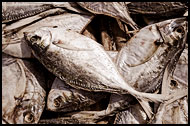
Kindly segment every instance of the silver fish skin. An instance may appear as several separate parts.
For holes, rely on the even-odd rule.
[[[107,96],[106,93],[104,93],[98,92],[100,93],[90,92],[73,88],[72,87],[68,85],[63,81],[58,78],[56,78],[53,83],[50,92],[48,93],[47,104],[47,109],[51,111],[60,112],[67,112],[77,110],[81,110],[85,108],[83,107],[86,107],[96,103]]]
[[[42,86],[43,81],[39,81],[35,76],[29,69],[25,64],[31,64],[27,61],[22,61],[24,60],[14,58],[3,53],[2,64],[2,71],[3,69],[2,76],[2,115],[3,121],[9,124],[27,124],[38,123],[39,120],[45,106],[45,97],[46,93]]]
[[[178,60],[185,47],[185,43],[187,38],[187,22],[185,18],[178,18],[174,19],[168,20],[148,26],[139,31],[134,37],[130,39],[126,46],[122,48],[120,52],[118,53],[116,63],[119,71],[126,81],[138,91],[147,92],[152,92],[156,89],[161,85],[162,77],[165,68],[169,63],[169,70],[171,74],[176,66]],[[142,40],[139,36],[145,35],[144,32],[148,35],[152,34],[152,36],[146,37],[142,37],[147,39]],[[134,75],[130,73],[136,73]],[[147,31],[150,30],[150,32]]]
[[[36,22],[24,27],[20,30],[15,33],[11,33],[11,35],[10,36],[6,36],[6,34],[2,34],[6,37],[3,37],[3,46],[6,46],[3,50],[4,53],[11,55],[15,57],[24,58],[32,58],[32,54],[31,49],[30,49],[25,41],[23,33],[24,32],[34,31],[35,30],[42,27],[58,27],[64,29],[71,29],[72,31],[79,32],[79,33],[90,23],[94,16],[82,15],[78,14],[66,13],[66,12],[63,14],[53,16],[49,16]],[[3,29],[3,30],[7,30],[9,26],[8,26]],[[76,24],[77,22],[77,26]]]
[[[125,94],[129,93],[137,98],[140,98],[156,102],[161,102],[167,99],[160,95],[154,94],[141,93],[135,90],[129,85],[126,83],[118,71],[115,65],[112,60],[109,56],[105,51],[102,46],[95,41],[89,38],[77,33],[71,31],[67,31],[56,28],[43,28],[33,32],[29,33],[25,33],[25,39],[27,40],[28,44],[32,49],[35,57],[51,72],[62,80],[63,80],[72,87],[89,91],[102,92],[108,92],[112,93]]]
[[[176,35],[175,31],[171,31],[169,32],[179,39],[171,39],[172,35],[170,36],[164,35],[164,31],[161,36],[158,30],[162,31],[162,27],[159,29],[150,29],[150,26],[144,28],[137,33],[138,36],[134,36],[128,43],[126,47],[122,48],[118,55],[117,54],[116,64],[120,72],[122,72],[123,77],[125,78],[128,83],[136,89],[143,92],[153,92],[158,89],[162,82],[163,73],[167,64],[169,69],[169,74],[172,75],[172,72],[175,68],[175,66],[184,48],[184,44],[186,41],[187,34],[186,27],[186,23],[185,19],[178,18],[180,19],[174,19],[163,22],[157,23],[161,26],[165,26],[167,32],[168,27],[173,24],[173,25],[177,23],[179,25],[176,27],[184,27],[183,32],[184,30],[184,35],[178,34]],[[92,119],[100,119],[105,116],[112,115],[129,107],[129,105],[135,100],[129,95],[120,95],[112,94],[110,98],[110,103],[105,111],[93,112],[80,112],[74,116],[77,117],[82,118],[81,116]],[[161,41],[160,45],[154,46],[154,45],[157,40]],[[152,34],[152,36],[147,37],[142,33],[146,33],[148,35]],[[138,75],[138,73],[146,74],[143,77]],[[135,77],[133,84],[130,79]],[[91,113],[97,113],[94,117]],[[159,69],[156,73],[157,66]],[[142,40],[144,44],[142,47]],[[147,49],[151,49],[148,52]],[[130,73],[136,73],[134,75]],[[144,69],[139,69],[142,67]],[[146,81],[147,83],[142,83]],[[141,39],[147,38],[144,40]],[[152,83],[147,82],[149,81]],[[87,116],[82,116],[85,115]]]

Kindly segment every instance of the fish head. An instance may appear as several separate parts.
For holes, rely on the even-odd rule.
[[[32,99],[27,98],[19,99],[22,101],[19,101],[14,110],[15,114],[14,112],[13,117],[14,115],[13,119],[13,123],[18,124],[34,124],[38,123],[38,122],[43,111],[45,105],[44,101],[40,98],[38,94],[34,95],[34,97],[38,97],[38,99],[36,99],[30,98]]]
[[[173,19],[162,22],[157,25],[159,29],[161,35],[164,41],[164,43],[175,48],[180,48],[184,47],[187,37],[187,22],[186,18],[175,18],[177,19]]]
[[[36,50],[42,52],[42,51],[47,49],[51,43],[51,32],[48,30],[46,30],[42,28],[35,31],[31,32],[24,32],[24,37],[27,43],[34,51]]]
[[[67,112],[75,110],[78,108],[78,101],[79,103],[78,99],[76,99],[73,95],[71,91],[66,89],[63,91],[56,89],[52,89],[54,90],[51,90],[48,96],[47,104],[47,108],[52,111],[56,111]]]

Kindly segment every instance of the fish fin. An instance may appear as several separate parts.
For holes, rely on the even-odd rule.
[[[17,86],[15,96],[15,98],[19,98],[23,96],[24,94],[25,89],[26,85],[26,77],[25,72],[23,67],[23,63],[19,60],[17,60],[18,65],[20,68],[21,72],[21,76],[16,84]]]
[[[138,100],[140,104],[146,113],[150,120],[152,117],[153,113],[151,108],[148,102],[143,100]]]
[[[80,48],[74,47],[67,45],[59,43],[56,43],[54,42],[52,43],[59,47],[67,50],[78,51],[92,51],[92,49]]]
[[[171,78],[169,74],[168,68],[168,64],[167,67],[166,67],[164,72],[162,84],[162,88],[161,91],[163,95],[168,95],[169,93],[169,89],[170,91],[169,86],[171,82]]]

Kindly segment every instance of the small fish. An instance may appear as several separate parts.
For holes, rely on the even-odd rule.
[[[51,72],[65,82],[74,88],[97,92],[107,92],[121,94],[130,94],[139,99],[145,99],[151,101],[157,102],[161,102],[168,99],[158,94],[152,94],[142,93],[135,90],[129,85],[127,84],[119,73],[115,65],[112,60],[109,56],[105,51],[102,46],[95,41],[89,38],[75,32],[69,31],[64,30],[56,28],[43,28],[35,31],[36,32],[25,33],[25,38],[27,41],[29,46],[32,48],[34,56]]]
[[[47,102],[47,109],[51,111],[60,112],[67,112],[77,110],[81,110],[85,107],[89,106],[96,103],[107,96],[106,93],[101,93],[90,92],[73,88],[66,84],[65,83],[65,82],[57,78],[56,78],[53,83],[50,91],[48,95]]]
[[[30,62],[19,59],[14,58],[3,53],[2,62],[2,71],[3,69],[2,76],[2,117],[4,122],[11,124],[19,124],[38,123],[39,120],[45,106],[45,97],[46,93],[42,85],[45,85],[42,80],[37,78],[34,73],[30,71],[30,67],[29,69],[27,64],[30,64]],[[35,69],[34,66],[33,69]]]

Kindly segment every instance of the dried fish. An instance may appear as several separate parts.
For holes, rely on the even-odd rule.
[[[133,38],[129,40],[126,46],[122,48],[117,57],[116,63],[119,71],[126,81],[132,85],[136,90],[144,92],[152,92],[161,85],[164,68],[169,64],[169,70],[171,74],[173,71],[181,54],[184,49],[187,36],[187,22],[184,17],[175,19],[168,20],[148,26],[142,29],[136,34],[135,34]],[[136,73],[134,75],[129,73]],[[144,36],[148,34],[148,37]]]
[[[117,56],[117,66],[120,71],[127,82],[131,82],[129,84],[135,88],[136,89],[143,92],[153,92],[157,89],[158,89],[161,83],[162,83],[163,73],[166,66],[169,65],[169,74],[171,74],[174,69],[177,62],[184,48],[184,47],[186,40],[187,35],[186,30],[186,21],[182,18],[178,18],[180,19],[176,19],[165,21],[157,24],[155,24],[159,26],[159,29],[152,30],[154,37],[153,35],[151,39],[148,39],[143,41],[148,43],[144,44],[149,47],[155,43],[155,41],[159,40],[163,43],[160,43],[155,51],[151,52],[151,50],[150,51],[144,50],[144,52],[142,52],[144,48],[140,49],[137,49],[142,47],[141,42],[144,37],[139,38],[140,41],[135,41],[138,36],[135,35],[127,44],[125,47],[123,47]],[[110,102],[107,109],[104,111],[95,112],[91,112],[91,113],[96,113],[96,115],[90,116],[90,111],[86,112],[86,116],[83,112],[80,112],[74,116],[77,117],[83,116],[84,118],[88,118],[99,119],[109,115],[111,115],[117,112],[118,111],[126,108],[129,107],[131,101],[133,101],[130,96],[111,95]],[[178,40],[166,39],[166,35],[163,34],[167,31],[163,31],[162,30],[162,29],[165,24],[169,25],[165,27],[170,27],[170,25],[177,25],[176,28],[180,27],[180,28],[184,26],[183,31],[184,36],[180,34],[179,33],[179,38],[178,36],[178,34],[174,34],[175,32],[176,29],[173,31],[169,31],[167,32],[173,34],[179,39],[176,39]],[[147,55],[151,55],[149,53],[153,54],[152,55],[148,60],[141,63],[136,64],[133,66],[127,65],[126,62],[131,62],[129,61],[133,58],[137,58],[137,59],[136,61],[130,63],[135,63],[139,60],[138,59],[142,59],[142,54],[144,54],[143,56],[147,57]],[[137,75],[137,79],[132,83],[131,78],[132,78],[136,77],[132,74],[128,74],[131,73],[136,73],[135,75]],[[145,30],[143,28],[141,32],[141,30],[136,34],[143,34]],[[138,55],[134,55],[132,54],[138,53],[141,49],[141,53],[140,52],[138,57]],[[137,73],[140,73],[144,74],[144,76],[139,76]],[[133,55],[129,58],[126,57],[131,55]],[[157,67],[160,68],[156,71],[155,71]],[[158,33],[159,31],[164,32],[162,33]],[[158,31],[154,32],[156,31],[154,30],[160,30]],[[130,45],[130,42],[134,42],[132,43]],[[135,43],[134,45],[132,44]],[[138,85],[141,84],[143,85]]]
[[[71,11],[76,12],[81,14],[90,15],[90,13],[86,11],[82,10],[81,9],[79,5],[73,2],[47,2],[49,3],[41,2],[2,2],[2,23],[8,23],[14,21],[16,21],[25,18],[33,16],[48,10],[58,8],[64,8]]]
[[[89,106],[99,101],[107,96],[105,93],[101,93],[90,92],[73,88],[71,87],[67,84],[64,83],[66,82],[59,80],[61,79],[56,78],[53,83],[52,87],[48,95],[47,104],[47,109],[52,111],[63,112],[67,112],[75,110],[83,110],[85,106],[86,107]]]
[[[137,25],[132,19],[130,16],[128,11],[126,7],[124,6],[127,5],[123,2],[77,2],[77,4],[78,4],[82,7],[93,13],[98,14],[102,14],[114,17],[115,18],[119,19],[130,25],[134,30],[138,30],[138,26]]]
[[[80,121],[76,119],[74,119],[70,117],[58,117],[60,118],[47,119],[43,119],[39,121],[39,124],[91,124],[94,122]]]
[[[2,69],[3,70],[2,75],[2,117],[4,122],[12,124],[33,123],[37,123],[39,120],[43,110],[45,106],[45,97],[46,93],[42,86],[42,85],[46,85],[40,80],[35,77],[35,76],[25,64],[28,61],[25,61],[11,57],[5,54],[3,54]],[[9,78],[11,77],[12,79]]]
[[[13,21],[14,21],[28,17],[38,14],[45,11],[53,8],[53,5],[49,4],[45,4],[36,2],[3,2],[2,5],[2,23],[7,23]]]
[[[128,109],[124,111],[120,112],[116,115],[116,120],[115,118],[114,124],[146,124],[148,119],[147,115],[146,114],[140,105],[141,104],[137,104],[133,106],[132,106]]]
[[[176,80],[177,80],[181,83],[187,84],[188,86],[188,46],[186,43],[186,46],[180,57],[175,70],[173,74],[173,78]]]
[[[70,29],[79,33],[83,31],[83,30],[93,18],[93,16],[82,15],[78,14],[65,13],[63,14],[57,15],[55,16],[47,17],[41,20],[23,28],[17,32],[12,34],[11,36],[6,36],[3,40],[4,43],[2,44],[8,44],[2,51],[10,55],[21,58],[31,58],[32,56],[31,50],[26,43],[24,37],[23,32],[26,32],[33,31],[41,27],[56,27],[64,29]]]
[[[34,56],[51,72],[71,86],[75,88],[90,91],[100,92],[101,91],[113,93],[124,94],[129,93],[135,97],[145,99],[156,102],[161,102],[167,99],[160,95],[154,94],[141,93],[135,90],[125,82],[118,72],[116,66],[108,55],[104,50],[101,45],[87,37],[71,31],[67,31],[56,28],[43,28],[45,29],[40,29],[34,32],[29,33],[25,33],[25,37],[27,41],[29,46],[33,49]]]
[[[179,15],[183,15],[184,13],[188,8],[186,4],[182,2],[132,2],[126,5],[128,8],[128,9],[131,14],[138,14],[152,16],[152,18],[158,18],[167,17],[167,18],[171,17],[175,18],[176,16],[179,17]]]
[[[170,82],[169,92],[170,94],[174,94],[175,97],[167,102],[163,104],[160,105],[154,119],[149,122],[149,123],[158,124],[187,124],[188,122],[188,103],[187,98],[188,92],[187,88],[188,88],[186,84],[179,83],[175,80],[172,80],[171,84]]]

